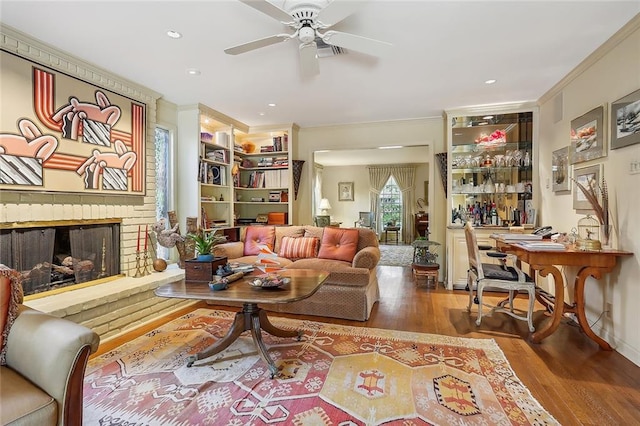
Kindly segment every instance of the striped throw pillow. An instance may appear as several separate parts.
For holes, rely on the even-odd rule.
[[[291,237],[283,236],[280,246],[279,256],[292,260],[304,258],[309,258],[316,257],[319,244],[319,239],[315,237]]]

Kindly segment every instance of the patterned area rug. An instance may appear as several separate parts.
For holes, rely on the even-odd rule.
[[[380,245],[381,257],[379,265],[386,266],[410,266],[413,261],[413,256],[414,248],[409,245],[404,246],[384,245]]]
[[[281,372],[280,377],[272,380],[266,364],[260,359],[247,332],[221,354],[186,368],[185,364],[188,356],[204,348],[225,334],[233,317],[233,312],[199,309],[90,361],[85,378],[84,395],[84,425],[91,425],[339,425],[344,426],[367,425],[549,425],[558,423],[531,395],[527,388],[517,378],[495,341],[490,339],[470,339],[274,318],[272,323],[282,328],[304,330],[303,342],[287,338],[275,338],[263,332],[263,338]]]

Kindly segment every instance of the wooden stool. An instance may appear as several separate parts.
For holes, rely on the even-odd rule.
[[[429,287],[437,288],[439,267],[439,263],[428,263],[424,264],[414,263],[413,262],[412,267],[414,278],[416,280],[421,277],[425,277],[428,288]]]

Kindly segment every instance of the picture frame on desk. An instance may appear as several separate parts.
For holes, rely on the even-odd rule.
[[[574,179],[586,188],[592,187],[597,188],[600,184],[602,173],[602,164],[596,164],[596,165],[580,168],[574,168]],[[592,210],[591,205],[584,194],[577,185],[573,185],[573,208],[576,210],[588,211]]]
[[[640,89],[639,89],[611,103],[611,149],[616,149],[640,143]]]

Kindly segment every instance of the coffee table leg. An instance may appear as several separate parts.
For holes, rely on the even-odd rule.
[[[271,373],[271,380],[278,374],[278,369],[268,353],[267,349],[262,340],[261,331],[260,316],[253,315],[251,319],[252,323],[251,332],[253,339],[263,360],[266,362]]]
[[[260,309],[258,313],[259,317],[259,323],[261,328],[270,334],[277,337],[295,337],[299,341],[301,340],[303,333],[299,330],[285,330],[275,327],[269,320],[265,311]]]
[[[220,340],[216,342],[204,350],[187,358],[187,367],[191,367],[195,361],[207,358],[222,351],[232,344],[247,328],[245,328],[245,316],[244,311],[236,313],[234,321],[226,335]]]

